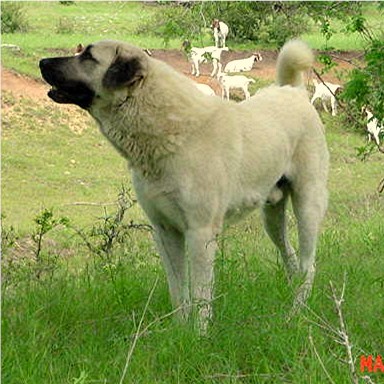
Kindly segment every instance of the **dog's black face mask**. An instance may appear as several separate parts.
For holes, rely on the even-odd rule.
[[[58,103],[71,104],[77,105],[84,109],[89,109],[95,96],[95,92],[85,82],[68,75],[72,68],[75,69],[74,61],[78,58],[74,57],[64,57],[62,58],[50,58],[42,59],[39,64],[42,76],[46,82],[52,86],[51,90],[48,92],[48,96],[54,101]]]
[[[79,54],[75,56],[42,59],[39,64],[42,76],[46,82],[52,86],[47,95],[56,103],[73,104],[90,111],[97,99],[110,103],[115,90],[127,89],[127,93],[132,92],[145,76],[147,72],[146,66],[147,55],[139,49],[131,47],[125,47],[119,43],[107,41],[89,45]]]

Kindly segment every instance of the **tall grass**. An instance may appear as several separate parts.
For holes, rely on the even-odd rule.
[[[154,253],[133,252],[123,255],[112,280],[105,270],[99,269],[91,259],[75,272],[62,265],[54,278],[47,281],[23,281],[16,287],[10,287],[4,292],[3,311],[3,380],[8,383],[72,383],[77,378],[84,377],[84,383],[101,382],[118,383],[121,377],[127,352],[131,345],[150,290],[159,275],[160,281],[156,288],[144,320],[144,324],[127,370],[126,383],[217,383],[325,383],[327,379],[309,340],[310,334],[328,372],[336,383],[349,383],[349,369],[341,361],[345,355],[344,349],[317,325],[320,317],[337,327],[337,321],[329,295],[328,284],[330,278],[338,285],[346,271],[348,277],[345,299],[345,316],[356,359],[362,354],[382,353],[382,310],[384,303],[382,292],[383,276],[377,266],[377,258],[384,250],[381,234],[384,228],[374,217],[363,225],[358,221],[348,223],[348,230],[326,229],[319,247],[318,275],[313,295],[309,303],[310,310],[305,310],[289,323],[285,319],[292,297],[292,289],[287,285],[282,269],[265,254],[274,252],[265,246],[262,233],[252,234],[245,225],[230,232],[223,246],[217,262],[217,280],[214,321],[207,337],[202,339],[187,326],[183,326],[167,315],[171,311],[164,274]],[[135,236],[133,249],[141,250],[140,237]],[[246,247],[238,247],[241,241]]]
[[[335,383],[350,383],[349,367],[342,362],[346,351],[321,326],[319,317],[336,328],[338,324],[329,288],[330,279],[339,288],[347,274],[344,313],[357,367],[360,354],[382,354],[384,291],[384,274],[379,265],[384,249],[383,199],[375,191],[381,177],[383,158],[377,153],[365,163],[357,159],[355,149],[364,139],[363,134],[344,129],[340,119],[324,115],[331,154],[330,207],[318,249],[317,276],[309,307],[290,322],[286,321],[295,288],[288,285],[276,251],[264,232],[257,212],[244,222],[227,230],[222,236],[216,263],[217,274],[214,307],[215,316],[206,338],[199,338],[190,326],[178,323],[172,315],[164,272],[148,232],[133,231],[114,248],[108,264],[84,245],[84,241],[71,228],[56,228],[47,235],[43,244],[44,260],[50,260],[49,267],[37,276],[30,271],[32,265],[30,235],[35,229],[33,219],[43,206],[53,207],[55,216],[69,216],[71,227],[83,229],[90,237],[92,225],[106,214],[112,215],[117,206],[71,205],[75,201],[110,203],[115,201],[122,182],[130,184],[125,165],[81,111],[43,102],[39,107],[28,99],[16,100],[9,94],[5,99],[2,148],[3,160],[3,210],[6,215],[3,225],[6,231],[12,224],[19,237],[3,256],[3,320],[2,377],[5,383],[120,383],[127,355],[137,333],[138,338],[123,383],[326,383],[328,374]],[[127,214],[126,221],[146,221],[142,213],[136,205]],[[159,278],[138,335],[138,325],[152,287]],[[378,383],[383,378],[379,372],[371,378]],[[294,222],[291,216],[289,227],[294,231]]]

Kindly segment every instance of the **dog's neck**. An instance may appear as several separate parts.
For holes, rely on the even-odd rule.
[[[100,108],[97,114],[91,112],[92,115],[99,124],[101,131],[106,137],[128,161],[131,168],[141,173],[146,177],[156,178],[161,175],[164,161],[179,151],[187,136],[180,135],[181,131],[186,131],[182,126],[182,121],[176,116],[168,115],[166,121],[161,119],[153,113],[149,112],[143,106],[136,98],[131,97],[127,97],[119,108],[107,111]],[[154,108],[149,108],[150,111]]]
[[[101,100],[95,108],[91,108],[90,112],[99,124],[102,132],[108,139],[129,162],[132,168],[140,172],[147,177],[156,177],[161,174],[164,162],[172,156],[182,150],[182,146],[193,136],[196,129],[202,129],[196,121],[202,121],[205,115],[212,114],[206,100],[190,81],[178,75],[166,77],[162,75],[162,65],[156,62],[156,66],[149,82],[145,81],[134,90],[123,90],[114,94],[114,101],[108,100],[103,108]],[[185,82],[186,89],[169,84],[170,79],[176,83]]]

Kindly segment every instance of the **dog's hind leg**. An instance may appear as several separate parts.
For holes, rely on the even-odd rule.
[[[287,225],[286,208],[289,195],[289,191],[288,186],[285,186],[274,193],[276,196],[278,191],[281,193],[279,201],[275,202],[269,201],[262,207],[264,226],[267,233],[280,252],[284,262],[288,277],[290,280],[299,270],[299,266],[297,257],[294,249],[289,242],[287,232]]]
[[[180,309],[180,314],[182,318],[186,319],[189,315],[191,311],[191,306],[189,292],[189,285],[188,262],[185,254],[184,237],[178,230],[160,225],[155,225],[155,240],[166,272],[173,308]]]
[[[318,175],[318,181],[314,180],[309,180],[303,185],[295,185],[292,197],[293,210],[297,219],[299,240],[300,256],[300,271],[303,275],[304,281],[300,287],[296,295],[293,311],[297,310],[304,304],[310,295],[315,275],[315,261],[317,240],[321,225],[327,206],[327,196],[326,183],[322,181],[321,175]]]

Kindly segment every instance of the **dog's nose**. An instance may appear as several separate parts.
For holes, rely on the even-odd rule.
[[[55,71],[53,67],[53,63],[52,59],[46,58],[40,60],[39,65],[40,71],[44,80],[48,83],[51,84],[53,84],[53,74]]]
[[[41,71],[42,70],[47,67],[50,61],[50,59],[48,59],[44,58],[46,59],[41,59],[39,63],[39,67]]]

